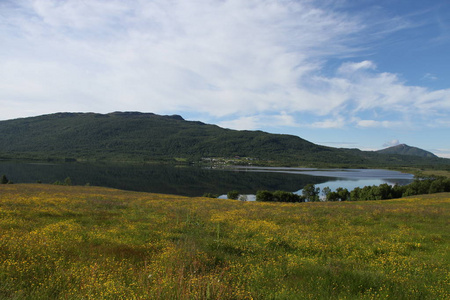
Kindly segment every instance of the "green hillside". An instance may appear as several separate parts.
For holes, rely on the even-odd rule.
[[[129,112],[117,112],[108,114],[82,113],[59,113],[34,117],[10,120],[0,122],[0,158],[8,158],[86,160],[157,161],[173,161],[178,158],[194,161],[207,157],[252,157],[261,163],[273,163],[281,165],[350,165],[358,166],[403,165],[407,166],[420,165],[450,165],[450,160],[393,155],[382,155],[372,152],[365,152],[354,149],[339,149],[317,145],[293,135],[271,134],[259,131],[237,131],[193,121],[186,121],[180,116],[162,116],[149,113]]]

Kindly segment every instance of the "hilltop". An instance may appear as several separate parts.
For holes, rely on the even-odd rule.
[[[376,151],[379,153],[386,154],[394,154],[407,155],[423,157],[437,157],[436,155],[428,151],[415,147],[409,146],[405,144],[401,144],[394,146],[384,149]]]
[[[323,166],[337,165],[342,166],[406,166],[429,165],[450,165],[450,160],[433,157],[418,157],[399,155],[389,155],[355,149],[332,148],[314,144],[297,136],[281,134],[272,134],[260,131],[241,131],[228,129],[196,121],[186,121],[179,115],[164,116],[151,113],[131,112],[115,112],[107,114],[87,113],[59,113],[4,121],[0,121],[0,158],[17,158],[74,161],[78,160],[133,161],[175,161],[175,159],[187,161],[199,161],[203,158],[220,157],[247,157],[256,163],[284,165]]]

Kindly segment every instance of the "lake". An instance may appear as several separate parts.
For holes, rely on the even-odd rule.
[[[0,176],[4,174],[15,183],[34,183],[38,181],[45,183],[64,182],[65,178],[70,177],[73,185],[87,185],[102,186],[128,190],[189,196],[200,196],[207,192],[222,195],[231,190],[236,190],[243,194],[254,194],[259,190],[299,192],[307,184],[314,184],[321,189],[327,185],[333,190],[340,186],[350,190],[368,185],[378,185],[383,183],[404,185],[413,181],[413,175],[394,171],[370,169],[322,169],[298,168],[235,167],[222,169],[182,166],[147,164],[77,163],[36,163],[0,161]]]
[[[284,174],[292,174],[312,176],[314,178],[327,178],[327,182],[321,182],[315,183],[315,186],[320,188],[321,190],[325,187],[329,187],[333,191],[340,187],[348,189],[350,191],[357,187],[362,187],[366,186],[379,185],[385,183],[392,185],[396,184],[403,185],[411,183],[414,179],[414,175],[406,173],[402,173],[397,171],[377,169],[328,169],[302,168],[254,167],[238,167],[239,171],[258,172],[266,172]],[[301,194],[301,189],[292,192]],[[250,195],[250,199],[253,200],[253,195]]]

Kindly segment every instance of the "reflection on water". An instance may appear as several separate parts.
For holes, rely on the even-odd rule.
[[[412,181],[412,175],[392,171],[378,170],[327,170],[288,168],[238,168],[218,170],[195,167],[185,167],[166,165],[99,164],[79,163],[49,164],[35,164],[19,162],[0,162],[0,175],[5,174],[12,181],[18,183],[32,183],[38,181],[45,183],[52,183],[56,181],[64,181],[65,178],[70,177],[74,185],[83,185],[87,184],[129,190],[190,196],[200,196],[207,192],[217,194],[225,194],[231,190],[237,190],[243,194],[254,194],[259,190],[282,190],[292,192],[300,191],[306,184],[314,184],[320,187],[329,186],[333,190],[334,186],[352,189],[357,186],[390,183],[406,184]]]
[[[413,175],[396,171],[389,170],[375,169],[327,169],[307,168],[267,167],[237,167],[233,169],[244,171],[257,172],[270,172],[290,174],[299,174],[315,176],[331,177],[340,178],[350,179],[354,179],[358,180],[366,178],[376,178],[396,180],[398,179],[401,180],[405,179],[408,180],[413,179]]]

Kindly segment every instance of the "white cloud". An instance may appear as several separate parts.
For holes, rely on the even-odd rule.
[[[274,115],[258,115],[241,117],[236,119],[231,120],[223,121],[218,124],[219,126],[232,129],[243,130],[253,130],[261,128],[266,126],[277,127],[285,127],[283,126],[292,127],[299,127],[294,118],[294,117],[285,113]]]
[[[438,156],[444,158],[449,158],[450,160],[450,149],[436,149],[431,151],[433,152],[433,153]]]
[[[389,141],[388,141],[382,145],[384,146],[382,147],[390,147],[399,145],[400,143],[398,139],[393,139]]]
[[[234,120],[224,121],[220,122],[218,125],[225,128],[240,130],[253,130],[257,129],[260,125],[259,117],[255,116],[251,116],[249,117],[242,117]]]
[[[352,74],[360,70],[370,69],[374,69],[377,67],[376,66],[373,62],[365,60],[365,61],[354,63],[355,62],[350,62],[344,63],[339,67],[338,72],[338,73],[347,74]]]
[[[346,125],[346,121],[341,117],[338,117],[334,119],[325,119],[327,120],[312,123],[309,127],[314,128],[320,128],[324,129],[331,128],[341,128],[345,126]]]
[[[370,128],[378,128],[376,127],[383,128],[389,128],[402,126],[402,123],[400,122],[390,121],[382,120],[384,121],[370,120],[360,120],[356,122],[357,126],[361,127]]]
[[[430,73],[426,73],[422,78],[422,80],[426,80],[433,81],[438,80],[438,77],[435,75]]]

